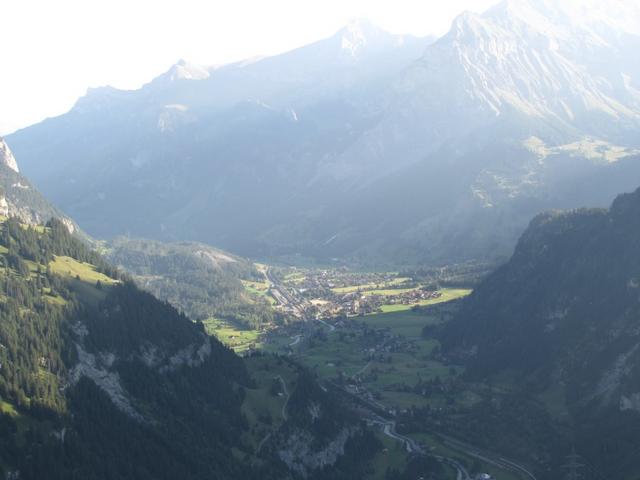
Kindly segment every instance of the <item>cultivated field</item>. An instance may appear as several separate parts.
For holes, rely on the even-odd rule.
[[[261,344],[259,338],[259,331],[251,329],[243,329],[229,321],[215,318],[209,318],[202,322],[208,334],[216,336],[220,341],[232,349],[237,353],[241,354],[247,351],[251,348],[260,348]]]

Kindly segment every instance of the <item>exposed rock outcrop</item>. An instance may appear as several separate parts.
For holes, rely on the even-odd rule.
[[[16,160],[8,146],[2,137],[0,137],[0,163],[8,167],[17,173],[19,173],[19,169]]]
[[[76,344],[78,358],[78,362],[70,372],[70,380],[71,384],[76,384],[82,377],[86,377],[93,381],[98,387],[104,391],[116,407],[134,419],[141,422],[147,422],[144,416],[137,411],[131,403],[126,391],[121,384],[119,374],[108,369],[109,365],[104,363],[102,359],[109,356],[97,356],[86,351],[80,344]]]
[[[292,471],[306,478],[311,471],[334,465],[340,456],[344,455],[346,442],[357,432],[358,427],[346,427],[339,432],[324,448],[318,450],[314,448],[315,437],[307,431],[302,430],[298,430],[289,435],[283,447],[278,450],[278,456],[287,466]]]

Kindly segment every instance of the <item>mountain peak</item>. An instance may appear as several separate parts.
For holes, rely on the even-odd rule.
[[[185,80],[199,80],[209,78],[209,72],[206,68],[181,58],[163,75],[168,81]]]
[[[191,62],[181,57],[176,63],[171,66],[168,70],[156,77],[145,86],[150,87],[163,89],[179,81],[186,80],[203,80],[209,78],[210,74],[210,70],[200,65]],[[214,70],[215,66],[211,69]]]
[[[379,37],[388,35],[385,31],[374,25],[370,20],[362,18],[354,18],[349,21],[337,34],[340,40],[340,45],[343,51],[353,57],[357,56],[369,45]]]
[[[498,116],[510,112],[547,119],[552,122],[579,124],[591,134],[596,134],[597,124],[592,120],[597,116],[620,119],[631,124],[636,123],[640,104],[632,80],[619,79],[633,76],[630,39],[625,38],[624,32],[632,32],[634,23],[640,23],[639,7],[623,0],[614,0],[604,8],[591,0],[580,2],[572,0],[505,0],[482,14],[465,13],[456,18],[449,33],[426,52],[425,57],[431,71],[443,70],[443,61],[449,61],[453,72],[458,78],[459,92],[480,102],[484,108]],[[612,58],[612,52],[630,65],[622,71]],[[446,78],[449,85],[453,83],[451,78]],[[585,3],[594,4],[585,9]]]

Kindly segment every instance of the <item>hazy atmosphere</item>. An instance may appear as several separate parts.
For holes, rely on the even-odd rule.
[[[205,66],[220,65],[256,56],[277,54],[331,35],[351,19],[365,18],[392,32],[421,36],[444,33],[455,16],[465,10],[480,12],[497,1],[493,0],[454,0],[449,2],[400,0],[396,2],[355,0],[322,2],[287,0],[267,2],[244,0],[231,2],[188,0],[183,2],[140,0],[134,2],[121,0],[107,2],[72,0],[52,2],[44,0],[25,0],[3,4],[0,37],[3,48],[5,69],[14,73],[0,78],[0,134],[4,134],[68,110],[87,88],[108,85],[125,89],[138,88],[181,58]]]
[[[116,2],[9,2],[0,13],[3,56],[0,79],[0,480],[639,480],[640,474],[640,6],[635,0],[358,1]]]

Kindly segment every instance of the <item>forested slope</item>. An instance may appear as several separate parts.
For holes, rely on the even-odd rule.
[[[302,368],[279,361],[267,374],[280,377],[286,370],[292,402],[301,410],[277,421],[271,417],[255,423],[266,397],[256,376],[259,369],[273,361],[269,356],[251,359],[252,369],[239,357],[170,305],[143,291],[71,234],[63,223],[54,219],[45,226],[29,226],[12,217],[0,223],[0,467],[0,478],[43,479],[121,479],[296,478],[322,471],[329,475],[365,469],[368,456],[359,456],[359,446],[371,441],[364,427],[340,411],[339,405],[325,396],[304,394],[315,381]],[[336,450],[327,462],[318,463],[305,457],[310,448]],[[256,448],[258,427],[267,430],[262,449]],[[289,448],[292,443],[308,445],[301,451]],[[311,404],[322,414],[310,417]],[[283,459],[305,466],[301,471]],[[375,453],[375,441],[368,450]]]
[[[633,478],[640,469],[637,453],[640,443],[635,433],[640,426],[640,289],[640,189],[633,193],[620,195],[609,209],[546,213],[536,217],[521,238],[511,260],[487,278],[463,304],[461,311],[442,331],[443,348],[447,355],[467,365],[469,379],[500,386],[496,391],[508,393],[507,397],[479,407],[474,420],[466,419],[467,425],[473,425],[474,435],[497,443],[528,444],[529,456],[560,465],[574,444],[596,478]],[[518,431],[522,434],[516,442],[511,435]],[[514,420],[510,425],[503,424],[505,417]],[[507,429],[499,432],[499,424]]]

